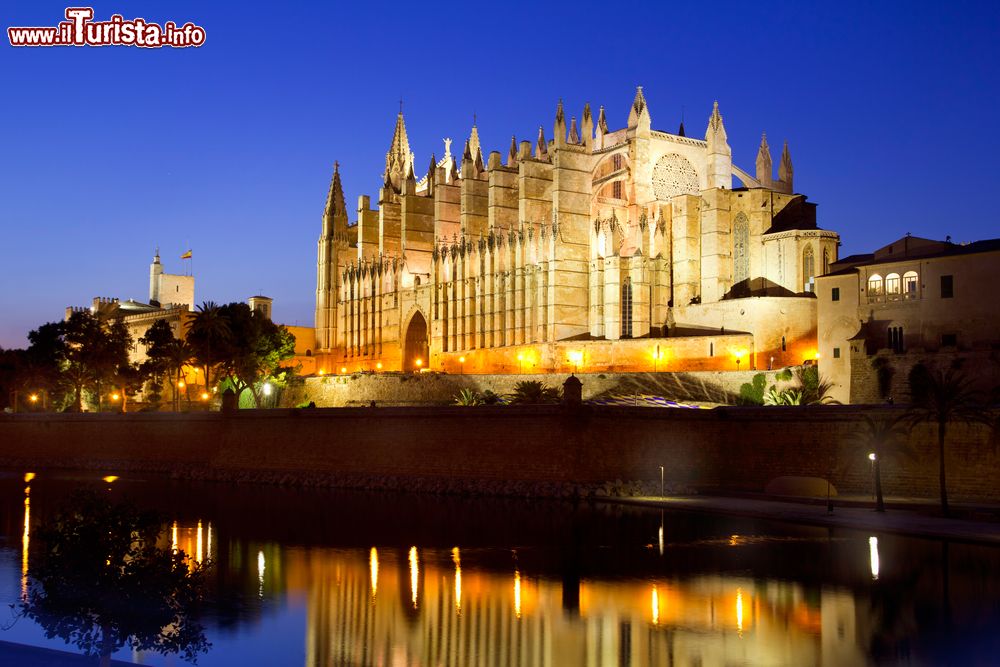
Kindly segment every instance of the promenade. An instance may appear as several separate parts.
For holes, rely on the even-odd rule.
[[[1000,546],[1000,506],[959,504],[953,505],[953,513],[964,517],[973,516],[977,518],[947,518],[935,515],[936,506],[923,499],[886,498],[887,512],[874,512],[872,501],[853,497],[834,499],[834,511],[829,513],[825,499],[775,499],[766,497],[728,496],[646,496],[642,497],[609,497],[599,498],[603,502],[670,510],[678,510],[749,517],[855,530],[873,533],[889,533]]]

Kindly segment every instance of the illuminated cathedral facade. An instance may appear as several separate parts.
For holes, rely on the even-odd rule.
[[[766,136],[762,138],[753,175],[735,165],[718,103],[711,111],[703,139],[655,129],[641,86],[636,92],[625,127],[611,131],[602,106],[595,116],[588,104],[577,121],[558,104],[550,140],[541,126],[535,141],[512,139],[505,156],[496,150],[484,156],[475,124],[457,156],[446,138],[443,159],[432,157],[419,178],[401,111],[398,115],[375,207],[369,196],[360,196],[355,211],[347,211],[338,166],[334,168],[319,238],[316,303],[316,356],[319,370],[441,370],[451,372],[512,372],[698,370],[772,367],[801,363],[817,353],[815,279],[837,258],[838,234],[816,226],[816,206],[794,191],[792,161],[785,143],[775,176]]]

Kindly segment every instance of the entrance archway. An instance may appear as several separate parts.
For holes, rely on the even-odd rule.
[[[402,367],[404,371],[412,371],[427,367],[428,361],[428,346],[427,323],[421,312],[417,311],[411,319],[407,327],[404,341]]]

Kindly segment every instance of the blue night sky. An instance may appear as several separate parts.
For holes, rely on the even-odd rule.
[[[683,110],[689,135],[702,137],[713,100],[719,100],[736,163],[751,172],[761,131],[767,131],[776,165],[782,140],[790,141],[797,189],[819,204],[819,224],[842,233],[841,255],[869,251],[906,233],[964,241],[999,236],[993,200],[998,138],[1000,13],[992,3],[725,3],[511,3],[411,3],[398,9],[386,3],[118,2],[95,4],[99,21],[116,12],[158,23],[191,21],[206,28],[208,42],[199,49],[75,48],[21,49],[0,45],[0,231],[0,347],[22,346],[28,329],[61,317],[66,305],[86,305],[96,295],[146,300],[150,256],[159,245],[168,272],[181,272],[180,253],[193,247],[197,300],[228,302],[262,292],[275,298],[276,321],[312,325],[316,243],[333,161],[339,159],[350,209],[360,194],[376,195],[400,97],[418,167],[443,154],[442,136],[453,137],[458,151],[476,112],[484,149],[506,151],[512,134],[534,141],[540,123],[550,138],[557,99],[578,119],[584,103],[605,105],[612,130],[624,125],[636,84],[643,85],[655,128],[675,132]],[[36,0],[4,2],[3,27],[56,25],[66,5]]]

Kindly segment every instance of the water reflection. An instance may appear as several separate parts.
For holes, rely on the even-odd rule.
[[[878,539],[874,536],[869,537],[870,566],[871,576],[873,580],[877,580],[879,576],[880,564],[878,546]]]
[[[1000,619],[1000,555],[993,549],[802,527],[738,519],[559,504],[413,498],[172,484],[170,494],[149,483],[145,504],[170,512],[161,547],[185,550],[192,562],[210,562],[206,616],[215,648],[198,662],[206,667],[230,664],[381,665],[588,665],[853,665],[871,663],[964,664],[998,649],[993,627]],[[52,513],[54,497],[48,476],[33,481],[20,474],[0,483],[0,525],[12,548],[7,566],[0,559],[0,586],[6,578],[12,602],[24,585],[29,541]],[[104,496],[143,489],[120,478],[110,492],[94,474],[90,478]],[[336,513],[316,513],[316,506],[338,506]],[[20,569],[15,546],[20,533],[22,551]],[[880,572],[881,558],[892,566]]]
[[[542,578],[528,585],[520,569],[513,570],[513,595],[509,575],[471,564],[466,553],[461,562],[461,583],[449,581],[449,571],[456,566],[456,551],[420,549],[423,584],[418,613],[413,613],[412,590],[398,586],[399,579],[389,574],[374,605],[363,594],[370,571],[362,550],[298,552],[286,562],[291,578],[305,586],[308,598],[307,625],[307,667],[347,664],[441,665],[502,663],[526,665],[630,665],[634,667],[667,664],[671,656],[676,664],[711,664],[864,664],[863,648],[856,643],[858,611],[850,592],[830,590],[813,597],[801,585],[724,576],[705,576],[684,581],[632,582],[588,580],[581,583],[581,614],[576,618],[562,613],[562,582]],[[410,573],[412,548],[405,555],[380,555],[380,572]],[[732,642],[742,637],[752,642]]]

